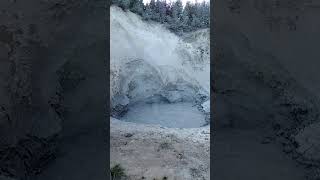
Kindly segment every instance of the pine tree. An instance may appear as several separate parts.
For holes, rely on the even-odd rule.
[[[120,7],[125,10],[128,10],[130,8],[131,0],[118,0],[118,3],[119,7]]]
[[[192,30],[194,30],[198,28],[200,24],[200,20],[199,19],[196,15],[197,14],[192,14],[192,21],[191,22]]]
[[[205,16],[205,20],[206,24],[205,28],[209,28],[210,26],[210,6],[209,2],[207,3],[206,4],[205,11],[204,12]]]
[[[191,3],[188,1],[185,6],[183,10],[182,18],[183,20],[182,25],[183,23],[183,30],[186,31],[190,31],[191,29],[190,25],[191,27]]]
[[[171,26],[170,26],[172,30],[178,32],[182,31],[182,23],[183,17],[182,19],[183,6],[181,0],[177,0],[177,1],[173,3],[171,8],[172,12],[171,20],[170,22]]]
[[[201,6],[196,0],[195,6],[195,10],[193,22],[192,22],[195,28],[198,29],[196,28],[201,28],[201,21],[202,17],[201,10]]]
[[[154,21],[161,22],[160,9],[161,4],[160,6],[161,3],[160,0],[158,0],[155,2],[155,6],[153,10],[153,18],[152,18]]]
[[[155,10],[156,5],[155,0],[150,0],[149,6],[152,11],[154,12]]]
[[[143,0],[133,0],[132,7],[130,9],[131,11],[140,15],[143,15],[144,9],[144,7]]]
[[[201,4],[201,5],[198,6],[197,15],[200,24],[197,26],[200,28],[205,28],[209,27],[209,23],[210,13],[208,2],[207,4],[204,0]]]
[[[153,12],[150,6],[150,4],[146,4],[145,6],[145,10],[143,14],[143,18],[146,20],[151,20],[153,15]]]
[[[119,5],[119,0],[112,0],[112,2],[111,0],[112,4]]]
[[[167,21],[167,15],[166,17],[167,13],[167,4],[165,0],[164,1],[160,1],[159,8],[160,22],[162,23],[166,23]]]

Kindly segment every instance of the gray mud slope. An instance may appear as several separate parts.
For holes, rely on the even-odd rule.
[[[60,0],[38,1],[0,1],[0,71],[1,75],[0,86],[0,141],[0,174],[27,180],[31,176],[40,173],[39,179],[47,179],[51,177],[57,179],[75,179],[79,176],[88,177],[95,173],[97,179],[106,179],[105,168],[107,167],[105,149],[104,116],[106,101],[105,97],[107,80],[106,71],[107,58],[106,53],[106,38],[105,19],[106,15],[105,2],[97,0],[91,1]]]
[[[213,86],[215,107],[213,107],[215,136],[213,149],[214,157],[212,161],[215,174],[212,175],[218,179],[233,179],[236,175],[241,179],[319,179],[319,133],[319,105],[318,84],[313,82],[319,77],[318,72],[313,70],[318,63],[318,54],[315,49],[315,44],[318,40],[318,23],[312,21],[311,14],[317,14],[315,2],[295,1],[291,3],[281,0],[278,7],[270,1],[258,0],[250,0],[248,1],[216,1],[215,6],[215,47],[213,67],[214,71],[214,81]]]

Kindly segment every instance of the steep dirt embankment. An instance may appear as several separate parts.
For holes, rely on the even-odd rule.
[[[210,62],[209,55],[209,33],[208,29],[202,30],[185,35],[185,37],[179,37],[171,32],[159,23],[143,21],[141,17],[131,12],[126,12],[116,6],[112,6],[110,14],[111,28],[110,39],[111,67],[110,80],[111,88],[110,97],[113,115],[123,111],[129,106],[135,103],[145,101],[158,103],[160,101],[167,101],[171,103],[183,102],[206,101],[209,97],[209,77],[210,67],[208,66]],[[199,97],[205,97],[201,100]]]

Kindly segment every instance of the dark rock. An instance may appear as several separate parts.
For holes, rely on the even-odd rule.
[[[131,137],[135,134],[129,133],[127,133],[123,136],[127,137]]]

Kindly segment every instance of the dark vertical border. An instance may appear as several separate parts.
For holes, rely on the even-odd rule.
[[[107,179],[110,179],[110,12],[111,0],[107,0],[106,3],[106,11],[105,20],[106,26],[105,24],[106,30],[106,53],[106,59],[105,57],[107,67],[106,68],[106,73],[107,81],[106,86],[107,84],[106,97],[106,115],[105,119],[106,125],[105,127],[106,131],[106,151],[107,155],[106,164]]]
[[[214,27],[215,21],[214,17],[215,7],[215,0],[210,0],[210,179],[213,179],[213,159],[214,153],[213,155],[214,139],[214,132],[213,128],[214,124],[214,105],[215,101],[213,88],[215,83],[214,78],[214,58],[215,51],[214,48],[215,47],[214,40]]]

